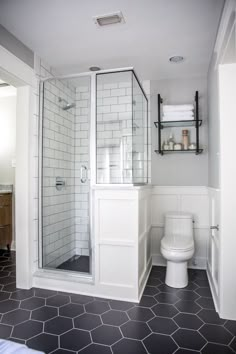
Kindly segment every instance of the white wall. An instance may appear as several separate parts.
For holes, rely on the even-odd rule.
[[[194,77],[189,79],[163,80],[155,81],[151,81],[151,113],[152,135],[152,184],[156,185],[189,186],[207,186],[208,182],[208,173],[207,168],[208,162],[207,111],[207,84],[206,77]],[[203,153],[199,155],[180,153],[167,154],[163,156],[155,153],[154,150],[157,149],[158,139],[158,134],[157,130],[154,126],[154,121],[158,121],[157,110],[157,94],[160,93],[163,99],[165,104],[194,103],[194,97],[197,90],[199,91],[199,119],[203,119],[203,124],[199,131],[200,137],[200,148],[204,149]],[[171,128],[162,130],[163,137],[169,138],[170,131],[174,134],[174,138],[176,142],[181,142],[182,128]],[[195,142],[195,128],[191,128],[190,135],[191,142]]]
[[[15,159],[16,134],[16,96],[11,96],[7,97],[0,97],[0,184],[10,184],[14,185],[15,181],[15,168],[12,167],[12,160]]]

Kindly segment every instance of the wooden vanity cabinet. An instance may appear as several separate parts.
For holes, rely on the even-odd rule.
[[[6,194],[0,194],[0,244],[2,245],[6,245],[8,249],[9,250],[10,250],[12,241],[12,196],[11,192]]]

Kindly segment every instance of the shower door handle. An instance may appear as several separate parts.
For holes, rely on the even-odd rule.
[[[80,169],[80,179],[81,183],[85,183],[87,180],[87,167],[84,165],[82,165]]]

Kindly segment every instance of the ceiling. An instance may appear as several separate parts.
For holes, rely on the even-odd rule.
[[[211,57],[224,0],[39,0],[0,0],[0,22],[3,26],[53,67],[63,74],[68,74],[87,71],[89,67],[95,65],[105,69],[133,66],[141,79],[163,79],[206,75]],[[93,22],[93,16],[114,12],[121,10],[125,19],[125,24],[112,25],[99,28]],[[186,58],[184,62],[180,64],[169,63],[168,58],[174,55],[181,55]]]

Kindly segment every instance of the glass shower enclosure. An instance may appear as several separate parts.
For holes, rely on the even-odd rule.
[[[110,185],[117,184],[142,185],[147,183],[148,173],[148,140],[147,115],[148,105],[146,96],[133,69],[108,72],[104,71],[93,73],[78,74],[72,77],[54,78],[43,80],[40,87],[41,105],[39,133],[39,251],[40,267],[45,269],[78,272],[84,275],[92,274],[92,263],[93,255],[92,248],[94,234],[92,222],[93,218],[91,210],[92,198],[91,187],[98,185]]]

